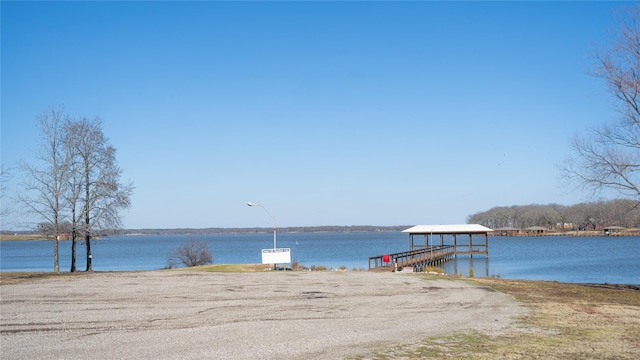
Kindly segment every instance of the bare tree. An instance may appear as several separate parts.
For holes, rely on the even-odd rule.
[[[67,117],[63,120],[63,107],[58,109],[52,108],[36,119],[41,139],[41,146],[36,155],[38,163],[34,165],[24,162],[19,166],[25,176],[17,197],[31,215],[36,215],[40,221],[39,228],[52,238],[54,243],[54,271],[59,272],[58,247],[58,240],[62,231],[71,232],[72,242],[72,255],[71,272],[75,271],[75,250],[77,240],[82,233],[86,245],[87,271],[92,271],[91,239],[97,234],[105,234],[121,226],[120,210],[130,207],[130,196],[133,190],[132,184],[121,184],[120,179],[122,171],[117,165],[115,157],[116,151],[108,142],[102,131],[100,118],[73,120]]]
[[[619,31],[617,38],[607,50],[595,52],[598,66],[595,75],[606,82],[615,101],[619,116],[616,120],[598,127],[591,128],[585,135],[575,137],[572,144],[575,155],[560,168],[564,176],[579,187],[590,189],[596,194],[605,189],[613,189],[625,196],[640,200],[640,79],[640,6],[625,8],[618,19]]]
[[[59,272],[58,239],[61,232],[61,223],[63,219],[63,195],[66,190],[68,174],[68,169],[64,152],[62,123],[64,111],[64,107],[52,108],[36,118],[36,122],[40,137],[40,147],[36,155],[38,161],[36,165],[23,162],[19,165],[20,170],[25,174],[25,179],[21,184],[22,191],[18,193],[17,200],[24,205],[28,213],[36,216],[45,222],[51,225],[52,233],[47,235],[52,236],[54,248],[54,272]]]
[[[81,213],[78,209],[80,198],[83,188],[80,157],[76,156],[75,147],[76,142],[79,141],[76,137],[78,135],[74,130],[74,123],[71,121],[66,121],[64,126],[65,130],[65,143],[66,153],[68,157],[69,174],[67,191],[65,194],[65,200],[70,213],[70,229],[69,231],[71,239],[71,257],[70,272],[76,272],[76,260],[77,258],[76,251],[79,232],[79,222],[81,219]]]
[[[115,157],[116,149],[110,145],[102,130],[102,120],[98,118],[91,119],[83,118],[69,124],[68,131],[69,140],[78,166],[78,178],[72,178],[79,181],[76,185],[82,187],[82,194],[80,194],[81,210],[81,220],[78,224],[84,238],[86,249],[86,271],[92,271],[91,239],[98,235],[120,228],[121,222],[120,211],[130,206],[130,196],[133,190],[132,184],[121,184],[120,179],[122,171],[117,165]]]
[[[173,268],[182,265],[188,267],[199,266],[212,263],[212,254],[210,253],[208,245],[203,240],[195,240],[191,239],[170,253],[167,259],[167,268]]]
[[[9,169],[5,168],[4,164],[0,164],[0,199],[5,198],[6,194],[6,190],[5,183],[11,179],[11,174]],[[5,201],[0,201],[1,208],[0,209],[0,228],[3,228],[5,216],[6,217],[10,211],[9,207],[5,207]]]

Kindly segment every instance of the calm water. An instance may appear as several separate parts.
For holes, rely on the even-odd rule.
[[[640,237],[489,237],[489,258],[461,258],[444,264],[445,272],[467,275],[472,267],[476,276],[493,276],[511,279],[552,280],[570,282],[640,284]],[[243,234],[236,235],[180,236],[141,236],[115,237],[92,242],[94,271],[147,270],[161,269],[166,266],[166,257],[174,249],[190,239],[198,239],[207,242],[214,257],[214,263],[261,263],[261,249],[273,247],[273,234]],[[368,257],[408,250],[408,235],[399,233],[295,233],[291,234],[278,234],[277,246],[291,248],[292,260],[306,266],[321,265],[331,268],[345,266],[349,269],[368,269]],[[52,271],[52,241],[6,241],[0,243],[0,271]],[[70,241],[60,241],[60,266],[62,271],[68,271],[70,264]],[[78,267],[81,271],[85,266],[84,245],[78,244]]]

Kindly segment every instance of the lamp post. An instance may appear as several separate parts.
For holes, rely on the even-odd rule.
[[[263,208],[268,215],[273,219],[274,223],[274,244],[273,248],[276,249],[276,218],[263,206],[262,205],[251,202],[247,202],[247,205],[251,207],[253,206],[257,206]]]

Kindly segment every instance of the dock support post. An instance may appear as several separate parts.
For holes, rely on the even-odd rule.
[[[456,238],[456,234],[453,234],[452,236],[453,242],[454,254],[454,258],[457,258],[457,249]]]
[[[488,258],[488,235],[489,234],[485,233],[485,257]]]

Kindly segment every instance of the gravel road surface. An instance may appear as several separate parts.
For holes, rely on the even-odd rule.
[[[506,295],[459,281],[427,280],[416,274],[355,272],[288,272],[220,273],[181,271],[153,271],[125,273],[94,273],[80,276],[45,279],[21,284],[1,286],[0,358],[8,359],[336,359],[367,355],[395,344],[415,343],[424,337],[471,329],[495,334],[511,324],[513,318],[523,310]]]

